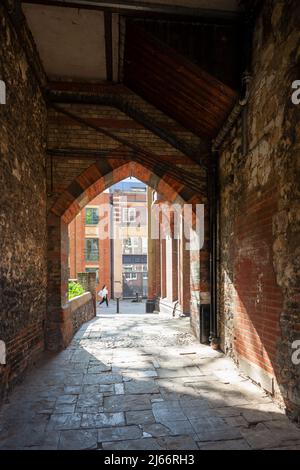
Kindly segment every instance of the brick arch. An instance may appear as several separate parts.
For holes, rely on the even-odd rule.
[[[161,170],[154,167],[148,163],[140,163],[135,161],[131,161],[120,159],[111,159],[108,161],[100,161],[90,166],[80,174],[58,198],[50,210],[52,213],[61,218],[64,223],[69,224],[73,219],[89,202],[106,189],[118,182],[130,176],[134,176],[157,191],[169,202],[175,202],[180,204],[187,203],[197,204],[203,202],[201,195],[197,194],[181,181],[166,173],[162,174]]]
[[[52,350],[59,350],[69,344],[73,334],[72,317],[67,295],[68,275],[68,225],[74,218],[89,202],[106,189],[118,182],[130,176],[134,176],[161,194],[166,201],[182,204],[187,203],[192,204],[193,208],[198,204],[205,202],[205,197],[200,192],[198,193],[176,175],[167,168],[162,169],[162,167],[147,161],[133,161],[134,155],[131,155],[132,160],[124,159],[103,159],[93,164],[76,177],[66,190],[61,193],[51,208],[48,214],[48,290],[47,313],[45,328],[45,337],[47,349]],[[199,252],[191,253],[191,267],[199,261]],[[200,288],[199,282],[193,280],[191,287],[196,295]],[[208,290],[204,285],[202,280],[201,289]],[[193,218],[193,224],[197,216],[194,211]],[[208,261],[208,257],[204,255],[204,259]],[[142,158],[136,156],[137,160]]]

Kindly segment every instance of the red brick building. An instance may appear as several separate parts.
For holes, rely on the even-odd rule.
[[[106,191],[97,196],[73,219],[68,228],[69,238],[69,277],[74,280],[80,272],[96,272],[97,292],[105,283],[108,288],[110,297],[134,297],[136,293],[147,297],[148,272],[147,265],[148,244],[147,213],[147,198],[146,185],[134,179],[130,181],[121,182],[114,185]]]
[[[100,229],[103,228],[99,226],[101,209],[104,210],[106,205],[109,207],[110,195],[108,192],[103,192],[92,200],[72,221],[69,225],[69,262],[70,278],[77,278],[77,273],[82,272],[96,272],[97,288],[98,292],[105,283],[108,288],[110,294],[111,291],[111,242],[109,236],[100,236]],[[110,214],[104,214],[108,223],[107,230],[110,230]]]

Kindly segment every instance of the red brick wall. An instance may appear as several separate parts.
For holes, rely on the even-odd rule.
[[[236,300],[234,322],[234,349],[237,356],[241,355],[272,374],[276,351],[276,344],[280,337],[279,318],[283,304],[282,292],[277,283],[273,266],[272,249],[273,244],[272,225],[273,215],[277,210],[277,194],[276,187],[267,187],[259,194],[255,190],[247,196],[236,219],[234,232],[235,234],[233,254],[234,264],[234,277],[233,281],[236,292]]]
[[[44,349],[44,331],[43,322],[38,322],[29,325],[18,333],[14,338],[7,342],[6,346],[7,358],[6,356],[7,366],[0,366],[0,371],[3,376],[7,378],[7,382],[9,382],[9,388],[10,388],[23,377],[22,376],[28,367],[33,365],[34,362]]]

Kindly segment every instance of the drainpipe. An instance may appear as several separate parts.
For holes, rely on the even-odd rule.
[[[114,293],[114,235],[113,237],[114,231],[114,223],[113,214],[114,210],[113,199],[113,191],[109,196],[110,200],[109,205],[110,203],[110,275],[111,287],[111,291],[110,295],[113,300],[115,298]]]
[[[218,334],[218,321],[217,317],[218,307],[218,288],[219,245],[218,241],[220,238],[219,213],[219,177],[218,173],[219,155],[219,149],[224,141],[228,133],[233,127],[242,112],[242,151],[243,155],[247,155],[248,149],[247,108],[250,92],[251,76],[247,70],[243,76],[243,90],[240,98],[234,107],[212,144],[212,161],[209,173],[210,203],[210,282],[211,298],[210,321],[210,344],[213,349],[218,349],[220,341]]]
[[[245,110],[249,99],[250,93],[251,74],[247,71],[243,74],[242,83],[242,92],[241,96],[238,100],[216,137],[212,143],[212,154],[217,153],[223,142],[224,142],[225,138],[236,122],[241,113]],[[243,119],[243,131],[242,135],[243,145],[243,153],[244,155],[246,145],[247,125],[246,119]]]
[[[209,175],[209,189],[210,187],[209,202],[210,240],[210,295],[211,299],[210,316],[210,331],[209,340],[210,344],[213,348],[217,348],[219,343],[218,339],[217,316],[217,261],[216,257],[217,251],[217,212],[218,190],[218,171],[216,155],[212,154],[213,158]]]

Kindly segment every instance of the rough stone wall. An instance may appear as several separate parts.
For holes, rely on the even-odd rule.
[[[0,7],[0,78],[5,81],[7,90],[6,105],[0,105],[0,233],[1,246],[0,267],[0,339],[6,343],[7,352],[6,365],[0,366],[0,400],[9,388],[20,378],[27,366],[31,364],[36,354],[43,349],[43,325],[46,309],[46,191],[44,145],[46,118],[45,106],[36,80],[26,59],[23,48],[24,44],[20,44],[1,4]]]
[[[274,392],[277,398],[283,401],[293,417],[299,416],[300,406],[300,368],[292,363],[292,342],[300,337],[300,292],[299,288],[300,246],[299,240],[300,224],[299,196],[300,166],[300,106],[293,105],[291,98],[293,81],[299,79],[300,41],[300,3],[296,1],[268,1],[256,23],[253,46],[251,96],[247,107],[246,132],[248,147],[246,154],[242,153],[242,119],[238,122],[227,138],[220,155],[220,181],[221,189],[220,212],[220,300],[219,325],[223,349],[239,363],[244,358],[274,381]]]

